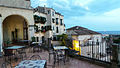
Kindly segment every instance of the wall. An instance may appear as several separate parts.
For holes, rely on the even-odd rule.
[[[26,8],[30,8],[30,1],[22,0],[0,0],[0,5],[9,6],[9,7],[13,7]]]
[[[99,33],[98,35],[80,35],[78,36],[78,40],[80,40],[80,44],[84,45],[86,41],[87,42],[92,43],[92,40],[94,42],[98,42],[96,41],[101,42],[102,42],[102,37]]]
[[[72,35],[72,38],[76,40],[78,40],[78,36],[74,35]]]
[[[16,39],[23,39],[23,26],[24,18],[21,17],[16,15],[12,15],[14,16],[10,16],[5,19],[3,23],[3,37],[4,41],[10,40],[11,42],[12,40],[12,31],[15,31],[15,29],[18,29],[18,38]]]
[[[51,44],[56,45],[61,45],[61,41],[52,41]]]
[[[97,40],[100,42],[102,42],[102,35],[100,34],[96,34],[92,35],[80,35],[78,36],[78,40],[85,41],[86,41],[91,38],[91,40],[94,40],[92,41],[97,42]]]

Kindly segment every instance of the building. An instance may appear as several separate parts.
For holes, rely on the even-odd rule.
[[[52,32],[51,35],[52,33],[52,38],[56,38],[58,34],[59,35],[66,33],[65,32],[65,27],[64,20],[64,16],[57,12],[52,8],[44,7],[46,6],[42,7],[39,6],[33,10],[35,11],[34,15],[42,16],[40,17],[45,16],[46,18],[46,24],[43,25],[49,26]],[[42,15],[39,15],[40,14]],[[43,16],[43,14],[44,14],[44,15]],[[41,27],[40,26],[40,28],[41,28]]]
[[[68,37],[70,37],[76,40],[80,41],[81,51],[81,55],[84,56],[90,57],[93,56],[96,58],[100,57],[101,55],[105,55],[106,53],[106,47],[107,47],[105,42],[102,41],[102,34],[99,33],[88,29],[83,27],[77,26],[69,28],[65,31],[67,31]]]
[[[69,28],[66,30],[69,37],[71,37],[76,40],[79,40],[82,45],[84,45],[86,42],[91,41],[98,42],[96,41],[101,42],[102,42],[102,35],[99,33],[88,29],[83,27],[77,26]]]
[[[52,37],[53,34],[50,33],[52,29],[51,30],[51,25],[48,24],[47,19],[47,13],[43,13],[36,11],[34,13],[34,19],[35,27],[35,31],[34,35],[36,39],[36,42],[43,42],[48,39],[48,38]],[[51,37],[49,37],[49,36],[50,36]]]
[[[3,46],[4,48],[4,44],[6,41],[10,41],[14,43],[15,42],[18,40],[31,40],[31,37],[35,36],[34,35],[34,27],[31,26],[34,25],[33,11],[31,7],[30,8],[31,3],[30,5],[30,0],[0,0],[0,54],[2,51]]]

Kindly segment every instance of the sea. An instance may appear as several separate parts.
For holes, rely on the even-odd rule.
[[[120,35],[120,31],[96,31],[102,34],[111,34],[116,35]]]

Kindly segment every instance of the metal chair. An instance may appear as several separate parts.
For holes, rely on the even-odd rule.
[[[34,55],[30,57],[30,60],[41,60],[41,57],[38,55]]]
[[[66,62],[65,58],[66,60],[64,52],[61,50],[57,50],[55,54],[54,55],[54,66],[56,63],[56,61],[59,65],[60,61],[63,61],[65,65],[65,60]]]
[[[3,62],[5,63],[2,63],[1,68],[13,68],[11,63],[7,62]]]

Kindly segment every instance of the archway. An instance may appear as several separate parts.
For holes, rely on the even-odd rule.
[[[24,17],[23,17],[19,15],[11,15],[7,17],[6,17],[3,22],[2,27],[3,25],[3,42],[10,41],[13,43],[15,43],[20,40],[28,40],[28,24]]]

